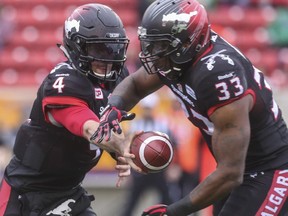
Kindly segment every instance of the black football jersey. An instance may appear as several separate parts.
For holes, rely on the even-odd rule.
[[[23,190],[27,189],[31,190],[44,189],[50,190],[57,189],[68,189],[76,186],[82,181],[88,171],[96,165],[103,151],[97,147],[91,148],[89,142],[82,137],[76,136],[63,127],[54,125],[45,121],[44,110],[48,108],[67,107],[79,102],[83,102],[87,103],[90,109],[99,117],[99,113],[106,106],[109,96],[116,85],[128,75],[128,71],[124,69],[117,81],[103,84],[97,82],[72,68],[68,63],[64,62],[57,65],[44,80],[39,89],[31,111],[29,120],[22,124],[17,134],[14,148],[15,156],[7,167],[5,175],[6,180],[15,187]]]
[[[246,172],[250,172],[273,169],[288,163],[288,134],[287,127],[282,117],[281,111],[274,100],[270,86],[265,80],[262,72],[252,65],[250,61],[238,50],[215,33],[212,33],[211,40],[211,45],[208,52],[204,53],[195,63],[188,68],[177,82],[166,79],[159,75],[163,81],[174,93],[179,98],[183,108],[189,120],[200,129],[212,153],[211,142],[214,126],[212,122],[209,118],[210,114],[216,109],[232,102],[248,94],[252,95],[254,99],[254,106],[250,113],[251,137],[246,162]]]

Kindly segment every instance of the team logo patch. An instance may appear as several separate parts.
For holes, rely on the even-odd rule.
[[[101,89],[99,88],[95,88],[95,99],[101,99],[105,98],[103,97],[103,93]]]
[[[66,201],[62,203],[54,209],[48,212],[46,215],[55,215],[66,216],[70,216],[69,212],[73,211],[72,210],[69,206],[70,203],[75,203],[76,201],[72,199],[70,199],[66,200]]]
[[[221,54],[227,50],[225,49],[223,49],[218,52],[211,55],[209,55],[205,57],[204,57],[200,60],[203,61],[208,60],[204,63],[207,65],[207,68],[210,72],[214,67],[215,62],[216,64],[216,60],[215,60],[217,57],[222,59],[223,60],[228,62],[228,64],[233,65],[234,65],[234,61],[231,59],[229,55]]]

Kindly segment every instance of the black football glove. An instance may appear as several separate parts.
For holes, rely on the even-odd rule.
[[[161,204],[156,204],[158,205],[154,205],[144,210],[141,216],[168,216],[167,213],[167,205]]]
[[[95,133],[91,136],[90,140],[100,144],[105,137],[106,142],[107,140],[108,142],[111,136],[111,130],[121,135],[122,131],[121,127],[119,123],[126,120],[131,120],[135,118],[135,113],[127,113],[126,111],[117,109],[115,106],[110,106],[112,105],[108,104],[101,113],[100,123],[98,128]]]

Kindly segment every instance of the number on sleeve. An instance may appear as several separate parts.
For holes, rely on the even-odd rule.
[[[62,91],[65,85],[63,83],[64,77],[60,77],[58,78],[57,78],[53,85],[53,89],[54,88],[58,90],[58,93],[62,93],[64,91]]]
[[[244,89],[240,82],[240,81],[239,77],[234,77],[236,78],[232,78],[230,81],[232,85],[233,84],[236,89],[237,89],[239,90],[234,92],[235,96],[237,96],[241,95],[244,91]]]
[[[228,88],[228,86],[226,82],[222,81],[222,82],[216,84],[215,87],[219,90],[219,94],[218,98],[220,101],[224,100],[228,100],[230,98],[231,94]],[[233,85],[235,89],[234,92],[231,93],[236,97],[240,95],[244,92],[244,87],[241,85],[239,77],[235,77],[229,80],[229,82]]]
[[[229,93],[227,85],[225,82],[221,82],[219,83],[218,83],[215,85],[216,87],[219,91],[221,95],[219,97],[218,95],[218,99],[221,101],[222,100],[226,100],[230,98],[230,91]]]

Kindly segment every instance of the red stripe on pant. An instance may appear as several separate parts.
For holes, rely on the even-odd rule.
[[[272,184],[270,189],[265,199],[257,213],[256,216],[277,216],[279,213],[288,196],[288,169],[286,170],[279,170],[275,171]]]
[[[0,216],[3,216],[5,212],[9,199],[11,191],[11,189],[10,185],[8,185],[6,181],[3,179],[0,190]]]

